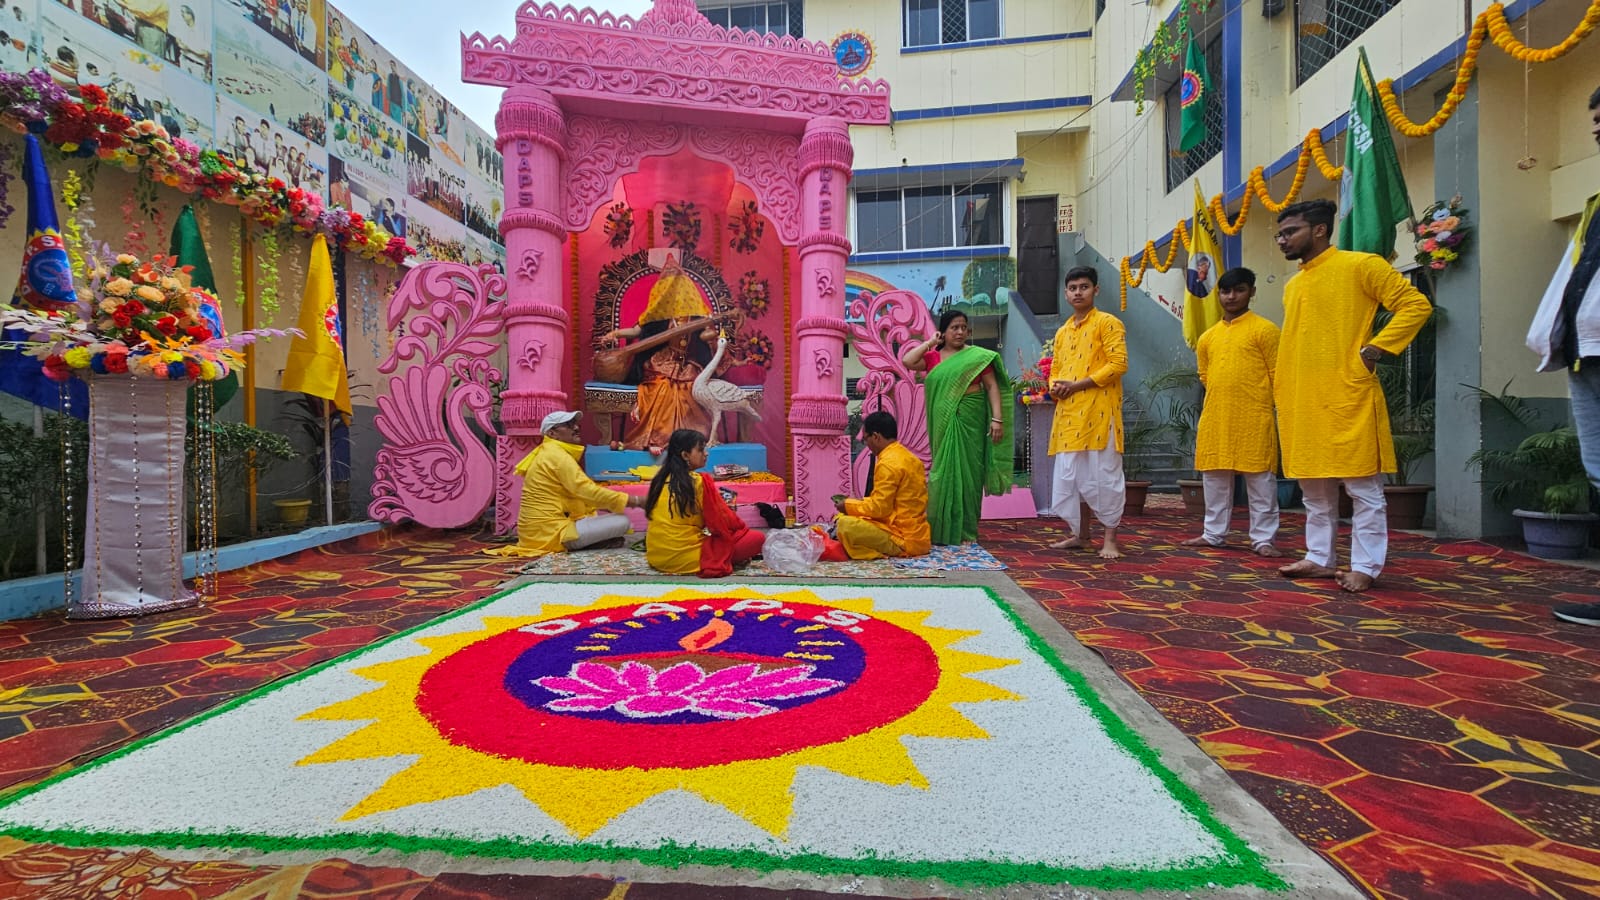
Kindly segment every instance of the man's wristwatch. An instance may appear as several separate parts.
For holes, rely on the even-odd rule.
[[[1382,350],[1376,347],[1370,345],[1362,348],[1358,354],[1365,360],[1376,363],[1382,357]]]

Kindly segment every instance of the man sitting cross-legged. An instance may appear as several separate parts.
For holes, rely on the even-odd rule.
[[[541,423],[542,443],[518,464],[514,471],[524,479],[515,544],[485,551],[493,556],[538,557],[551,553],[581,549],[624,537],[630,529],[626,515],[592,515],[601,508],[618,514],[626,507],[643,507],[643,498],[602,487],[589,478],[577,461],[584,451],[579,434],[580,411],[557,411],[546,416]]]
[[[1181,542],[1186,546],[1221,546],[1228,530],[1233,503],[1233,479],[1236,473],[1244,477],[1249,503],[1249,538],[1254,551],[1265,558],[1282,556],[1274,543],[1279,524],[1275,471],[1279,455],[1273,391],[1273,378],[1279,338],[1279,327],[1248,309],[1255,294],[1255,273],[1241,266],[1224,273],[1217,284],[1223,319],[1203,333],[1196,344],[1198,374],[1206,390],[1196,443],[1196,467],[1202,474],[1206,507],[1203,535]]]
[[[927,555],[931,548],[931,533],[927,518],[928,492],[926,471],[921,461],[897,441],[897,422],[889,412],[879,411],[866,416],[863,425],[863,441],[876,459],[870,495],[863,499],[836,498],[835,504],[840,513],[835,520],[837,537],[850,558],[859,560]]]

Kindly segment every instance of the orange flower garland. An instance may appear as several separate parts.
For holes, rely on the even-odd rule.
[[[1547,63],[1567,55],[1600,26],[1600,0],[1591,0],[1582,20],[1565,39],[1552,47],[1535,50],[1514,37],[1502,3],[1493,3],[1475,18],[1453,85],[1439,110],[1424,123],[1415,123],[1401,110],[1392,79],[1381,80],[1376,87],[1386,116],[1395,129],[1408,137],[1419,138],[1435,134],[1451,117],[1463,101],[1475,73],[1483,44],[1487,40],[1516,60],[1526,63]],[[1231,236],[1239,234],[1248,218],[1254,195],[1271,212],[1278,213],[1299,198],[1312,163],[1327,181],[1338,182],[1344,171],[1329,159],[1319,130],[1313,129],[1304,137],[1289,190],[1281,201],[1271,198],[1263,166],[1254,167],[1247,178],[1237,217],[1228,217],[1223,194],[1214,195],[1206,207],[1224,234]],[[1174,227],[1165,261],[1157,261],[1155,240],[1147,241],[1139,259],[1137,275],[1133,270],[1133,256],[1124,257],[1120,264],[1122,306],[1125,310],[1128,289],[1139,287],[1149,267],[1164,273],[1174,264],[1178,244],[1190,247],[1186,219]]]

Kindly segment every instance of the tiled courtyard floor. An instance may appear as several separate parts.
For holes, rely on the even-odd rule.
[[[1233,550],[1178,549],[1188,525],[1179,511],[1162,509],[1130,521],[1129,558],[1104,565],[1090,555],[1051,552],[1037,522],[995,523],[985,527],[984,543],[1011,566],[1010,575],[1295,833],[1374,895],[1401,898],[1595,897],[1600,892],[1600,630],[1556,623],[1548,607],[1565,599],[1600,599],[1600,575],[1556,566],[1487,545],[1397,535],[1381,588],[1361,598],[1341,594],[1328,582],[1291,583],[1276,576],[1274,563]],[[403,531],[362,538],[224,575],[222,601],[205,608],[128,621],[67,622],[58,616],[0,624],[0,794],[15,789],[264,684],[484,597],[506,578],[507,563],[485,557],[467,535]],[[405,898],[490,897],[591,898],[759,898],[823,896],[804,892],[510,875],[425,875],[406,869],[339,861],[277,866],[170,861],[147,851],[72,849],[0,838],[0,897]],[[1298,540],[1297,521],[1286,516],[1285,545]]]

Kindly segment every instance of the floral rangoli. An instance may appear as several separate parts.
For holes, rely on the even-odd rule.
[[[728,587],[541,583],[510,592],[255,693],[0,804],[0,832],[77,845],[434,850],[451,854],[681,865],[689,863],[996,884],[1027,881],[1179,889],[1209,883],[1275,885],[1280,882],[1012,612],[984,589],[969,587]]]

